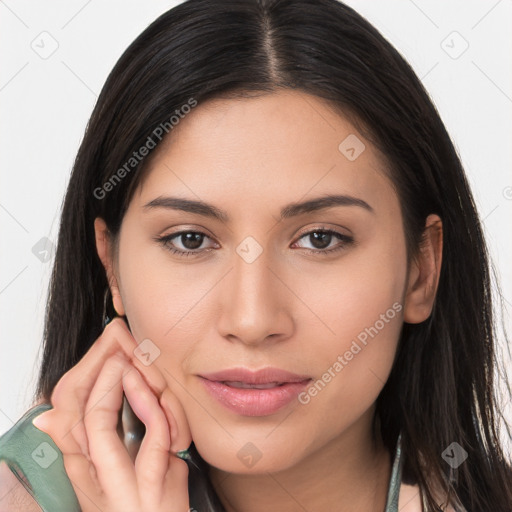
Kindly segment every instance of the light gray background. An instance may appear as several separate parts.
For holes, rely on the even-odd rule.
[[[129,43],[158,15],[180,2],[103,0],[27,1],[0,0],[0,224],[1,228],[0,303],[0,434],[8,429],[30,405],[36,378],[47,285],[53,259],[52,244],[56,239],[60,208],[72,163],[97,96],[111,68]],[[399,50],[412,65],[430,93],[460,153],[475,195],[506,300],[505,322],[510,327],[512,242],[511,235],[512,192],[511,160],[512,110],[512,30],[512,0],[348,0],[349,4],[370,20]],[[507,403],[508,417],[512,422],[512,407]],[[471,275],[466,285],[471,286]]]

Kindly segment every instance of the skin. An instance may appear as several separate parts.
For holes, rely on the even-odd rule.
[[[191,437],[183,410],[155,365],[146,366],[134,355],[137,344],[123,319],[115,318],[106,327],[101,335],[78,363],[62,376],[53,390],[51,397],[52,409],[35,417],[33,424],[52,438],[62,453],[65,469],[83,512],[181,512],[188,509],[188,467],[184,461],[175,456],[176,451],[190,445]],[[118,432],[119,413],[123,400],[123,392],[137,417],[145,424],[146,432],[133,461],[131,450],[127,450],[121,440],[122,432]],[[18,502],[25,497],[16,489],[7,489],[0,484],[0,490],[4,491],[8,501],[0,500],[0,511],[32,510],[18,507]]]
[[[127,318],[136,344],[147,338],[161,351],[153,363],[182,407],[197,449],[210,466],[210,477],[228,512],[283,511],[330,509],[334,501],[337,511],[384,510],[392,459],[379,438],[373,443],[370,427],[376,400],[390,373],[403,321],[417,323],[429,317],[439,280],[442,250],[441,220],[433,214],[426,219],[425,244],[417,257],[408,266],[399,200],[387,176],[384,157],[348,121],[321,99],[298,91],[285,91],[248,99],[212,100],[199,105],[174,128],[169,138],[156,150],[144,179],[129,205],[117,240],[112,239],[102,218],[95,221],[97,249],[108,276],[116,311]],[[381,318],[395,303],[400,309],[307,405],[294,402],[269,416],[249,417],[233,413],[212,398],[202,386],[198,374],[239,366],[256,369],[271,365],[318,380],[348,350],[358,335]],[[357,206],[337,206],[279,220],[279,211],[286,205],[330,194],[343,194],[364,200],[373,211]],[[229,215],[230,221],[167,208],[144,208],[154,198],[172,196],[209,202]],[[350,244],[333,236],[324,247],[342,249],[322,255],[310,232],[332,229],[355,240]],[[365,150],[352,162],[337,148],[350,133],[365,143]],[[250,264],[237,253],[237,246],[251,235],[263,252]],[[198,250],[178,236],[166,245],[154,239],[182,231],[205,233]],[[249,468],[236,455],[248,443],[255,445],[262,457]],[[170,253],[169,246],[198,253],[188,257]]]

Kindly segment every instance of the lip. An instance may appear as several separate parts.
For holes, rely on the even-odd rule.
[[[245,416],[264,416],[273,414],[293,401],[302,390],[307,386],[312,377],[295,374],[281,369],[269,367],[253,371],[244,368],[234,368],[212,373],[198,375],[207,390],[217,401],[230,410]],[[263,389],[243,387],[233,387],[226,383],[244,386],[268,386]]]

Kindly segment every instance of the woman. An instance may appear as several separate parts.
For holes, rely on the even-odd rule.
[[[500,445],[497,427],[500,415],[494,396],[495,341],[486,246],[465,174],[445,128],[416,75],[387,41],[352,9],[337,1],[193,1],[172,8],[146,29],[123,54],[103,88],[75,162],[64,204],[46,319],[44,354],[38,388],[38,404],[4,441],[4,483],[15,473],[43,508],[54,485],[52,510],[221,510],[242,512],[259,510],[502,511],[512,510],[512,470]]]

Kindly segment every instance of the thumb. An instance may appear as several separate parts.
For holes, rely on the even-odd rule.
[[[50,428],[50,422],[49,413],[52,411],[46,411],[36,416],[32,421],[32,423],[35,427],[44,432],[47,433]]]

